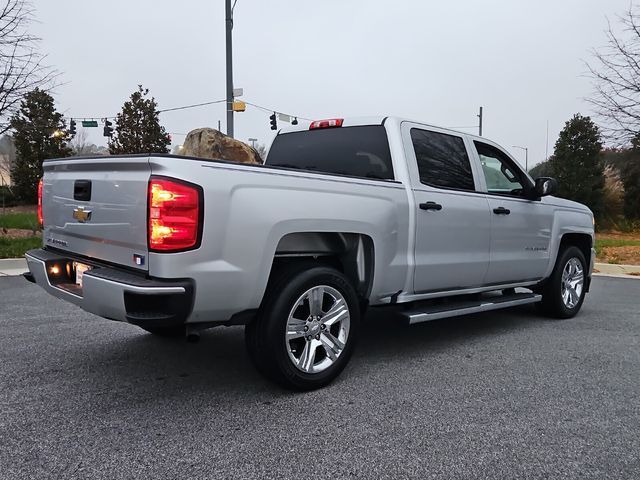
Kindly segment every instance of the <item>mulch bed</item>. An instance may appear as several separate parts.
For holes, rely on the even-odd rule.
[[[42,236],[40,231],[35,232],[35,234],[32,230],[20,229],[6,229],[2,228],[4,229],[0,229],[0,237],[11,238],[25,238],[35,236]]]

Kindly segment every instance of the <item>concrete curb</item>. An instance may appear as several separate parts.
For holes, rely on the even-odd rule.
[[[21,275],[28,270],[26,260],[23,258],[15,258],[13,259],[0,259],[0,277],[9,276],[16,276]]]
[[[612,275],[633,276],[629,274],[640,274],[640,266],[628,265],[609,264],[603,263],[595,263],[594,267],[598,272],[600,274],[608,275]]]
[[[631,279],[640,280],[640,276],[621,274],[614,274],[598,273],[594,273],[593,276],[596,277],[621,278],[619,279]]]

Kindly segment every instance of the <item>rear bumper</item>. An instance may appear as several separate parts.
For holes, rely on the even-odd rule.
[[[189,280],[171,280],[149,279],[121,269],[99,265],[93,265],[93,269],[84,273],[82,289],[75,286],[75,281],[63,274],[56,277],[50,273],[55,264],[64,272],[64,265],[75,260],[90,264],[90,262],[47,250],[38,249],[30,251],[25,255],[29,270],[35,282],[53,296],[65,300],[78,306],[86,311],[108,319],[123,321],[141,326],[158,327],[174,326],[184,324],[192,311],[194,291],[193,282]]]

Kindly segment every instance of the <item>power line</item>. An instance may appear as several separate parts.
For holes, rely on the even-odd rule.
[[[277,114],[288,115],[288,116],[308,121],[312,122],[314,120],[307,118],[303,117],[299,115],[296,115],[283,112],[279,111],[275,109],[266,107],[252,103],[248,101],[244,101],[246,104],[254,107],[269,113],[275,112]]]
[[[199,107],[226,102],[226,98],[225,100],[219,100],[194,104],[183,106],[165,109],[158,110],[158,113],[162,113],[181,110]]]
[[[64,118],[67,118],[75,120],[84,121],[99,120],[112,119],[116,119],[116,116],[92,116],[86,117],[70,116],[64,115]]]
[[[169,112],[201,107],[211,105],[218,104],[226,102],[226,99],[198,103],[157,110],[160,113],[165,113]],[[309,121],[314,121],[311,119],[293,114],[286,113],[275,109],[259,105],[245,100],[244,103],[261,110],[270,113],[274,112],[278,114],[287,115],[296,118]],[[68,118],[81,121],[85,120],[116,119],[116,116],[88,116],[84,117],[76,116],[64,116]]]

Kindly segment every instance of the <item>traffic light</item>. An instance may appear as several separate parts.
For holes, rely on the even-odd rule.
[[[276,114],[275,112],[269,117],[270,119],[270,126],[271,130],[277,130],[277,125]]]
[[[71,137],[75,136],[77,132],[76,125],[76,121],[73,119],[70,120],[69,132],[68,132]]]
[[[112,137],[113,133],[113,129],[112,124],[108,119],[105,119],[104,123],[103,136],[108,137]]]

